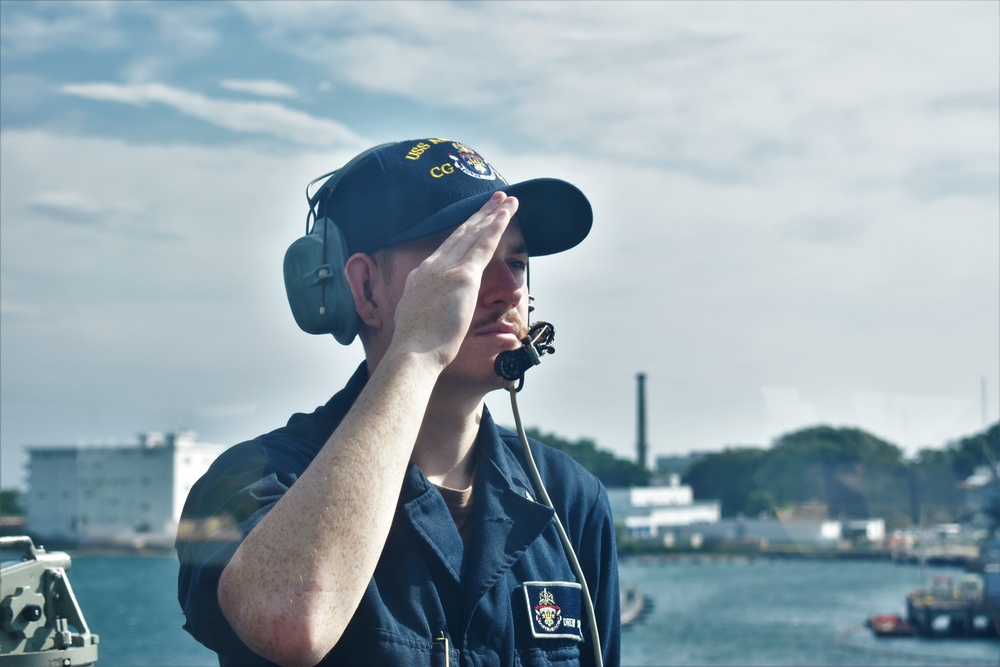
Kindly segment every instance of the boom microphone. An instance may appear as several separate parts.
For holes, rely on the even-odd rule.
[[[555,349],[553,345],[555,333],[553,326],[546,322],[538,322],[530,328],[528,335],[521,340],[522,346],[518,349],[501,352],[495,360],[494,369],[497,375],[510,382],[519,381],[523,384],[523,377],[526,370],[540,363],[541,356],[547,353],[554,353]]]

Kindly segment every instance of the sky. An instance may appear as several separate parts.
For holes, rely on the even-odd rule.
[[[551,175],[572,182],[587,194],[595,211],[594,231],[578,248],[531,264],[537,317],[555,324],[557,353],[529,373],[519,404],[526,425],[632,457],[636,441],[636,374],[645,373],[650,456],[768,445],[783,434],[818,424],[862,428],[912,453],[975,433],[1000,418],[1000,2],[290,2],[3,2],[0,8],[0,487],[26,486],[25,446],[133,442],[138,432],[192,430],[205,442],[233,444],[279,427],[295,412],[309,412],[339,389],[363,357],[359,341],[349,347],[299,331],[287,306],[280,269],[285,250],[305,230],[305,184],[379,142],[442,136],[471,145],[513,182]],[[512,423],[505,393],[487,399],[498,423]]]

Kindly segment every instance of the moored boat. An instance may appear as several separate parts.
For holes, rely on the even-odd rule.
[[[894,614],[875,614],[868,618],[866,624],[872,631],[876,637],[899,637],[912,636],[914,632],[913,628],[901,616]]]

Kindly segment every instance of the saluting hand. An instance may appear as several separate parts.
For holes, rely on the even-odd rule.
[[[454,359],[472,322],[484,270],[496,251],[501,238],[518,206],[518,200],[498,191],[484,206],[451,234],[422,262],[409,275],[395,313],[395,331],[391,345],[398,350],[433,356],[442,369]]]

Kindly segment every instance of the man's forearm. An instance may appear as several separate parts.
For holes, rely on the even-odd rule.
[[[402,353],[382,360],[351,410],[302,476],[249,534],[223,572],[218,591],[221,608],[238,635],[252,650],[281,665],[312,665],[322,659],[338,640],[357,608],[378,561],[392,522],[403,478],[438,372],[424,356]]]

